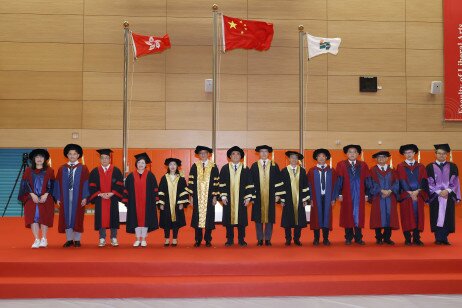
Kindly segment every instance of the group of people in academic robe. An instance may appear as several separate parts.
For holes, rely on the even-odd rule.
[[[25,225],[33,230],[34,240],[32,248],[47,247],[47,229],[53,226],[54,202],[59,206],[59,232],[66,235],[65,247],[80,247],[86,204],[95,204],[95,230],[99,232],[99,247],[106,246],[107,229],[110,229],[110,244],[118,247],[117,234],[119,227],[119,201],[127,206],[126,232],[135,234],[134,247],[147,247],[147,234],[159,228],[164,229],[165,246],[177,246],[179,229],[186,226],[184,209],[192,202],[191,226],[195,229],[195,247],[199,247],[204,240],[206,247],[212,247],[212,232],[215,228],[215,206],[219,201],[223,208],[222,224],[226,229],[226,247],[234,245],[236,228],[239,246],[247,246],[245,229],[248,225],[248,206],[252,205],[251,220],[255,223],[257,246],[271,246],[273,226],[276,221],[276,203],[282,206],[281,226],[285,232],[285,245],[301,245],[301,231],[309,225],[314,234],[313,245],[318,246],[322,238],[323,245],[330,246],[329,234],[333,227],[331,210],[337,199],[341,202],[339,227],[344,228],[346,245],[356,244],[364,245],[362,230],[365,226],[365,202],[371,203],[370,228],[375,230],[376,243],[392,245],[392,230],[402,229],[406,245],[423,245],[420,236],[424,228],[424,204],[430,204],[430,224],[437,245],[450,245],[447,236],[455,231],[455,205],[461,200],[457,165],[446,160],[451,150],[448,144],[435,144],[436,161],[425,167],[414,159],[419,150],[413,143],[400,146],[399,152],[406,158],[395,170],[388,163],[390,152],[381,150],[372,156],[378,163],[371,168],[358,158],[362,151],[361,146],[352,144],[345,146],[343,150],[347,157],[333,169],[328,165],[331,155],[327,149],[316,149],[312,155],[317,164],[307,171],[299,164],[305,157],[296,151],[286,151],[290,164],[282,169],[268,157],[274,150],[266,144],[255,148],[260,158],[249,168],[242,163],[245,153],[239,146],[233,146],[227,152],[228,162],[220,170],[210,158],[213,149],[198,145],[195,150],[199,160],[192,165],[187,181],[180,170],[181,160],[172,157],[165,160],[166,172],[158,183],[156,177],[147,167],[152,161],[146,153],[135,154],[135,169],[124,181],[122,172],[111,163],[112,149],[99,149],[100,165],[90,172],[79,160],[84,152],[78,144],[67,144],[63,152],[69,161],[60,167],[55,177],[53,169],[48,166],[49,154],[45,149],[35,149],[29,155],[32,164],[24,172],[18,197],[24,203]],[[309,222],[304,208],[311,206]]]

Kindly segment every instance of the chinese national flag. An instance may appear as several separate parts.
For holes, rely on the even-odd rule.
[[[167,34],[162,37],[148,36],[136,34],[132,32],[131,34],[132,36],[133,46],[135,58],[138,58],[142,56],[154,53],[159,53],[171,47],[170,40],[168,34]]]
[[[267,50],[270,48],[274,32],[273,24],[260,21],[244,20],[223,15],[223,21],[222,25],[224,38],[224,50],[226,51],[238,48],[259,50],[260,51]]]

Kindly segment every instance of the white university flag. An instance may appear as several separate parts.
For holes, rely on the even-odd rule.
[[[338,54],[338,50],[341,42],[341,38],[327,38],[317,37],[307,34],[308,50],[308,57],[309,59],[322,54],[329,53],[336,55]]]

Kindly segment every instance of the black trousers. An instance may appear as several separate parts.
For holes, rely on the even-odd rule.
[[[330,230],[328,229],[330,228],[321,228],[322,230],[323,238],[324,240],[328,240]],[[315,229],[314,232],[314,239],[318,241],[319,241],[320,237],[320,229]]]
[[[288,241],[292,240],[292,229],[294,230],[293,233],[293,237],[294,241],[299,241],[301,236],[301,232],[302,228],[297,226],[298,227],[290,228],[285,228],[285,239]]]
[[[238,231],[238,240],[239,242],[243,242],[245,237],[245,226],[233,225],[229,225],[231,226],[226,226],[226,237],[229,242],[233,242],[234,240],[234,228],[236,227]]]
[[[195,228],[195,241],[198,242],[202,242],[203,238],[206,242],[211,242],[212,240],[212,229],[205,229],[205,234],[203,234],[203,228]]]
[[[363,236],[362,233],[362,229],[358,227],[353,227],[355,228],[345,228],[345,239],[349,241],[353,240],[353,239],[357,242],[362,240]]]
[[[448,241],[448,237],[449,233],[447,229],[448,228],[442,227],[437,227],[437,226],[435,227],[436,229],[434,233],[436,242],[437,241],[443,242],[447,242]]]
[[[407,241],[411,241],[411,236],[412,236],[413,241],[417,241],[420,240],[420,230],[419,232],[418,228],[414,228],[416,229],[412,230],[412,235],[411,235],[411,231],[404,231],[403,233],[406,240]]]
[[[176,227],[171,228],[173,229],[168,228],[164,229],[164,236],[165,238],[169,238],[170,236],[170,231],[172,230],[173,235],[173,239],[177,239],[178,234],[178,230],[180,230]]]
[[[375,231],[375,238],[378,240],[390,240],[392,232],[391,228],[390,227],[386,227],[384,228],[376,228]],[[382,231],[383,229],[383,233]]]

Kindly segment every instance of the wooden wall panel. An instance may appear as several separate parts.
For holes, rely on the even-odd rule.
[[[82,72],[43,72],[21,71],[0,71],[0,99],[35,99],[58,100],[82,100]]]
[[[364,48],[368,49],[375,48],[403,48],[405,43],[405,22],[387,22],[365,21],[329,21],[328,26],[328,37],[338,37],[342,38],[341,46],[345,48]]]
[[[407,76],[443,76],[443,50],[419,50],[407,49],[406,54],[406,70]]]
[[[329,75],[369,75],[392,76],[405,76],[405,49],[353,49],[343,48],[340,53],[336,56],[329,55],[329,65],[328,69]]]
[[[321,147],[340,149],[346,143],[359,143],[370,149],[395,148],[405,142],[417,142],[422,148],[431,147],[433,143],[450,140],[454,147],[462,143],[462,123],[444,123],[442,114],[444,95],[429,95],[431,80],[443,80],[443,32],[442,0],[423,1],[419,0],[307,0],[217,0],[221,12],[232,17],[265,20],[274,24],[275,32],[271,49],[265,52],[235,50],[220,55],[218,123],[218,146],[224,148],[238,143],[247,149],[262,143],[270,143],[276,148],[298,148],[298,25],[303,24],[307,32],[316,36],[342,38],[342,45],[338,56],[324,55],[305,62],[305,141],[308,148]],[[60,146],[69,142],[77,142],[87,147],[122,147],[123,20],[128,20],[132,31],[143,34],[162,35],[168,31],[173,47],[161,54],[143,57],[134,62],[130,53],[130,72],[135,71],[131,96],[129,146],[138,148],[180,148],[192,148],[198,143],[211,144],[211,94],[204,91],[204,80],[211,78],[212,2],[204,0],[137,0],[131,1],[111,0],[34,0],[12,1],[0,0],[0,25],[4,30],[0,36],[0,146]],[[375,93],[359,93],[358,77],[362,75],[376,75],[382,89]],[[30,116],[14,117],[20,110],[35,110]],[[36,123],[30,119],[36,114],[47,120]],[[72,132],[80,133],[79,139],[71,140]]]
[[[0,14],[5,13],[28,14],[43,14],[45,10],[47,14],[83,14],[83,6],[84,0],[24,0],[18,1],[4,0],[0,0]]]
[[[406,22],[406,44],[407,48],[412,49],[443,49],[443,23],[415,22]]]
[[[378,85],[382,86],[382,90],[378,90],[378,92],[359,92],[359,76],[328,76],[329,100],[329,104],[338,103],[356,103],[379,104],[386,104],[391,102],[394,104],[406,104],[406,77],[378,77]]]
[[[405,0],[389,0],[385,1],[381,0],[370,0],[366,2],[362,0],[329,0],[327,4],[328,20],[353,20],[376,21],[405,21]]]
[[[82,64],[83,44],[42,43],[28,43],[6,42],[0,42],[0,70],[11,71],[9,70],[26,71],[77,71],[81,72],[82,68]]]
[[[413,0],[406,0],[406,21],[415,21],[438,22],[443,22],[443,14],[442,10],[443,4],[443,0],[433,0],[429,1]]]
[[[387,104],[388,105],[352,104],[329,104],[328,108],[329,130],[339,131],[343,130],[354,131],[366,131],[370,132],[381,131],[389,132],[396,131],[402,131],[406,129],[406,112],[401,105]]]
[[[0,21],[0,27],[3,29],[0,33],[0,41],[21,42],[51,42],[74,43],[83,43],[83,19],[81,15],[47,15],[41,14],[37,15],[33,14],[2,14]]]

